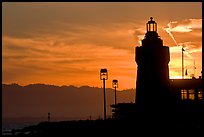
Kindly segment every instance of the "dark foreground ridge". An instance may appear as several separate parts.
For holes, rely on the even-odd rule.
[[[158,131],[163,130],[172,130],[179,129],[186,130],[199,129],[203,130],[204,128],[204,112],[200,112],[198,113],[194,112],[182,113],[176,113],[166,114],[161,112],[159,113],[143,113],[133,114],[136,112],[131,112],[127,117],[121,118],[112,118],[104,120],[100,119],[96,120],[87,120],[71,121],[49,122],[42,122],[36,125],[29,126],[22,129],[13,129],[12,131],[12,135],[31,135],[36,136],[40,135],[44,136],[51,135],[65,135],[76,134],[74,135],[81,134],[91,134],[97,132],[103,134],[111,132],[114,133],[123,133],[127,131],[129,132],[127,133],[133,133],[137,131],[154,129]]]

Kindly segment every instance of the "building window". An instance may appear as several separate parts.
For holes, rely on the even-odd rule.
[[[200,88],[198,91],[198,100],[202,100],[202,90]]]
[[[183,100],[187,99],[187,90],[186,89],[182,89],[181,92],[181,99]]]
[[[188,92],[189,94],[189,98],[190,100],[194,100],[195,98],[195,90],[194,89],[190,89]]]
[[[187,99],[194,100],[195,98],[195,90],[193,89],[186,90],[188,89],[182,89],[181,92],[181,99],[183,100]],[[202,95],[201,94],[201,96],[202,96]]]

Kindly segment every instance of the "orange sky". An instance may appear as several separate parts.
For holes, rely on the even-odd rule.
[[[135,47],[140,45],[140,41],[144,36],[146,30],[145,26],[151,15],[158,24],[158,33],[165,45],[170,47],[170,55],[171,59],[169,64],[170,72],[170,77],[176,77],[181,76],[181,44],[185,49],[185,69],[188,69],[189,76],[194,73],[193,65],[195,60],[196,67],[195,74],[196,78],[201,75],[202,61],[202,2],[173,2],[169,3],[165,2],[144,2],[146,3],[138,2],[132,3],[128,2],[102,3],[73,3],[69,2],[65,3],[22,3],[3,2],[2,7],[2,63],[2,83],[18,83],[22,85],[33,83],[41,83],[59,85],[72,85],[79,86],[86,85],[100,87],[102,86],[102,81],[100,81],[99,72],[101,68],[108,68],[109,78],[106,82],[107,86],[111,88],[111,83],[113,79],[118,79],[119,83],[119,89],[135,88],[136,78],[136,64],[134,60],[134,56]],[[167,31],[171,32],[176,41],[171,38]]]

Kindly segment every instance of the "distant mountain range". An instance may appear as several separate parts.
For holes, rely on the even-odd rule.
[[[93,118],[103,117],[103,88],[85,86],[77,87],[71,85],[69,86],[61,86],[41,84],[32,84],[23,86],[16,84],[2,84],[2,114],[3,118],[7,118],[30,117],[47,117],[47,113],[50,112],[51,114],[51,118],[61,117],[68,118],[76,119],[83,118],[89,118],[90,116]],[[117,99],[119,103],[123,102],[125,103],[130,102],[134,102],[135,98],[135,89],[126,89],[128,90],[117,91]],[[106,88],[107,110],[107,114],[110,115],[112,114],[110,105],[114,103],[114,89]]]

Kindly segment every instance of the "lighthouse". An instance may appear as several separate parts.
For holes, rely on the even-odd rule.
[[[168,99],[170,94],[169,91],[169,69],[168,64],[170,60],[169,47],[163,45],[163,41],[160,37],[157,32],[157,24],[153,19],[151,16],[150,19],[146,24],[146,33],[144,38],[142,41],[142,45],[135,48],[135,59],[137,66],[136,88],[136,104],[138,104],[141,108],[146,109],[159,108],[159,109],[168,103]]]

